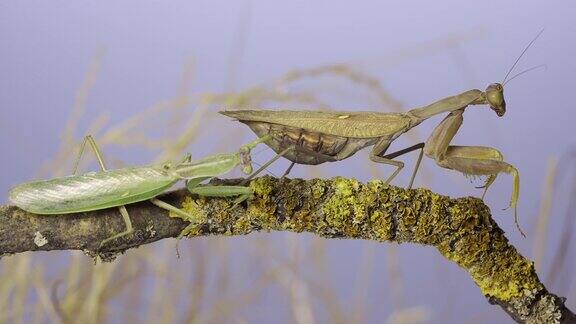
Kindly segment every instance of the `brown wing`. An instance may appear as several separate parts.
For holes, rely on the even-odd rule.
[[[283,125],[302,128],[311,131],[340,136],[355,138],[370,138],[391,135],[405,128],[409,125],[410,118],[404,114],[396,113],[360,112],[339,112],[280,110],[236,110],[232,111],[221,111],[220,113],[230,117],[238,119],[240,121],[257,121]]]

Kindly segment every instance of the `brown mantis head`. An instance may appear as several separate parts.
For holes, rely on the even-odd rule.
[[[504,115],[506,111],[506,104],[503,93],[503,88],[502,84],[498,83],[491,83],[486,89],[485,93],[486,99],[491,109],[495,111],[498,116],[500,117]]]

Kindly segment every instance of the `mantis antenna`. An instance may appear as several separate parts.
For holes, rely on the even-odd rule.
[[[524,74],[537,69],[540,68],[548,69],[546,64],[541,64],[525,70],[516,74],[502,84],[503,85],[507,84],[508,83],[517,77],[518,77]]]
[[[505,84],[508,77],[513,70],[515,68],[519,61],[523,56],[526,52],[531,46],[539,37],[544,31],[544,29],[541,29],[540,31],[530,42],[524,49],[515,61],[511,67],[506,74],[502,82],[502,84]],[[517,74],[515,77],[518,76]]]

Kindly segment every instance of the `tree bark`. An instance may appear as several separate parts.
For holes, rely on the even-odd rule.
[[[233,199],[195,197],[182,190],[172,192],[159,198],[176,206],[180,206],[194,216],[194,225],[189,228],[189,237],[212,235],[244,235],[254,231],[279,231],[310,232],[328,238],[349,238],[402,243],[407,242],[433,246],[444,256],[467,271],[490,303],[498,305],[519,323],[576,323],[576,317],[564,304],[564,299],[548,292],[537,276],[532,262],[522,256],[508,241],[492,217],[489,208],[479,199],[470,197],[453,199],[436,194],[426,189],[407,190],[386,185],[381,181],[374,181],[364,184],[352,179],[338,178],[327,180],[278,179],[264,176],[250,182],[255,197],[234,207]],[[68,215],[33,215],[13,206],[0,206],[0,256],[28,251],[81,250],[93,257],[98,256],[109,261],[129,249],[165,238],[178,236],[190,223],[178,218],[148,202],[127,205],[135,230],[134,234],[113,241],[99,249],[102,240],[124,230],[124,224],[116,208]],[[238,179],[216,182],[231,184],[238,183]]]

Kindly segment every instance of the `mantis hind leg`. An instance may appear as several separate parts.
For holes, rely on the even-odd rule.
[[[87,143],[90,146],[95,155],[101,170],[106,171],[107,169],[103,156],[99,147],[94,139],[91,135],[86,135],[81,145],[79,153],[75,161],[73,169],[73,174],[76,174],[77,170],[83,154]],[[126,207],[122,205],[118,207],[119,211],[122,216],[125,226],[126,230],[120,233],[118,233],[104,240],[100,244],[100,248],[106,244],[111,241],[127,235],[132,234],[134,230],[132,224],[131,220]]]
[[[370,155],[370,160],[374,161],[373,162],[385,164],[392,165],[396,167],[396,169],[385,181],[386,184],[389,184],[397,175],[402,169],[404,167],[404,163],[400,161],[397,161],[377,156],[373,155]]]
[[[489,176],[484,186],[485,192],[489,186],[493,183],[499,173],[507,173],[513,175],[513,189],[509,205],[514,211],[515,224],[522,235],[525,236],[519,224],[517,214],[517,204],[519,196],[519,191],[520,183],[518,170],[513,166],[503,161],[503,156],[498,150],[489,147],[473,146],[449,146],[444,156],[438,159],[437,162],[440,166],[462,172],[469,175],[482,175]]]
[[[77,170],[85,149],[87,143],[89,144],[97,160],[100,167],[105,172],[107,169],[103,156],[99,147],[94,139],[91,135],[85,136],[80,148],[79,152],[74,164],[73,170],[73,174],[76,174]]]
[[[279,152],[276,155],[254,172],[248,177],[242,181],[241,185],[244,185],[258,174],[265,170],[269,166],[277,160],[292,151],[297,151],[313,156],[320,158],[326,161],[334,161],[338,160],[336,157],[316,152],[292,145]],[[281,178],[286,177],[292,168],[295,163],[293,161],[290,166],[285,172]]]
[[[122,237],[128,235],[132,234],[134,231],[130,217],[125,206],[121,206],[120,205],[119,210],[123,218],[123,220],[125,224],[126,230],[122,232],[118,233],[103,240],[100,244],[100,248],[109,242]]]
[[[291,171],[295,164],[295,162],[291,162],[290,166],[288,167],[281,177],[281,179],[286,177]]]

